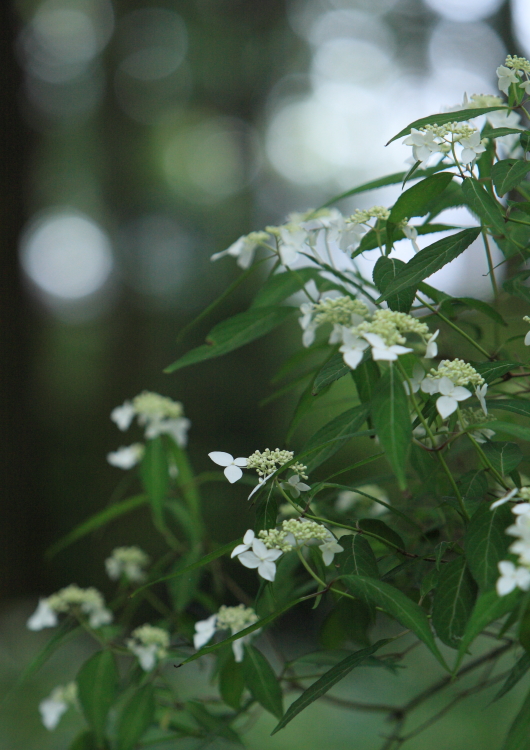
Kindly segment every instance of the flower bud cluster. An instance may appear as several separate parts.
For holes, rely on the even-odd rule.
[[[362,336],[367,333],[372,333],[381,337],[387,346],[406,343],[406,338],[402,335],[405,333],[416,333],[424,337],[430,333],[427,325],[419,320],[405,313],[398,312],[387,309],[382,309],[375,312],[371,320],[360,324],[351,331],[355,336]]]
[[[122,575],[128,580],[132,582],[139,582],[145,580],[145,573],[143,569],[149,564],[150,560],[149,556],[142,550],[138,547],[132,546],[130,547],[119,547],[114,549],[110,557],[105,560],[105,566],[107,573],[112,580],[118,580]]]
[[[260,477],[267,477],[279,468],[289,462],[294,456],[294,452],[280,449],[271,450],[267,448],[262,452],[257,450],[247,459],[247,468],[251,468],[255,469]],[[297,463],[290,467],[303,478],[307,478],[305,471],[307,467],[299,463]]]
[[[365,318],[369,313],[368,307],[363,301],[346,296],[335,298],[325,298],[321,300],[313,305],[313,321],[317,327],[326,323],[345,325],[351,325],[352,321],[352,316],[356,315]]]
[[[138,658],[141,667],[146,671],[151,671],[159,661],[166,657],[170,641],[169,633],[163,629],[149,624],[145,624],[137,628],[131,633],[131,638],[127,640],[126,644],[128,649]]]
[[[453,360],[443,360],[440,362],[437,370],[432,368],[426,377],[431,380],[438,380],[443,378],[447,378],[456,386],[464,386],[468,384],[477,387],[481,385],[485,382],[483,377],[469,364],[457,358]]]
[[[37,609],[27,621],[27,627],[31,630],[37,631],[47,627],[55,627],[58,623],[57,614],[66,613],[77,615],[82,614],[87,616],[90,627],[98,628],[113,621],[112,612],[105,607],[104,599],[101,593],[92,587],[83,589],[73,584],[46,598],[40,599]]]
[[[375,218],[379,220],[387,220],[390,215],[390,211],[386,207],[380,206],[374,206],[369,209],[356,209],[354,213],[350,217],[345,220],[346,224],[363,224],[369,221],[371,218]]]
[[[257,622],[259,618],[254,609],[250,607],[246,607],[242,604],[230,607],[223,605],[220,608],[217,615],[217,629],[230,629],[232,634],[234,634]]]
[[[139,425],[145,428],[145,435],[146,439],[152,439],[162,434],[169,434],[181,448],[187,444],[187,432],[191,424],[189,420],[183,416],[183,404],[153,392],[144,391],[132,400],[128,400],[111,412],[111,418],[121,431],[128,430],[135,416]],[[114,454],[114,458],[122,468],[130,468],[120,464],[121,457]],[[120,449],[117,454],[126,450],[130,450],[135,447],[130,445],[129,449]],[[131,455],[131,460],[135,456]],[[136,461],[140,459],[138,455]]]
[[[508,55],[505,61],[505,66],[514,70],[520,72],[530,73],[530,61],[523,57],[520,57],[516,55]]]
[[[296,519],[288,519],[283,521],[280,529],[261,530],[258,535],[268,549],[278,549],[284,552],[288,552],[309,542],[315,540],[326,541],[329,537],[329,531],[322,525],[313,521]]]
[[[140,424],[145,424],[149,421],[154,420],[159,420],[167,418],[173,419],[183,416],[183,407],[181,403],[153,392],[144,391],[134,398],[132,403],[136,414],[138,415]]]

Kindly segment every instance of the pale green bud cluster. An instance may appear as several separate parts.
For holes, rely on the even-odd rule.
[[[521,499],[527,502],[530,502],[530,486],[525,486],[520,489],[517,494]]]
[[[496,95],[474,94],[470,98],[470,100],[465,108],[481,108],[493,106],[502,105],[503,103],[502,99]]]
[[[282,529],[275,529],[261,530],[259,533],[259,537],[268,549],[278,549],[285,553],[290,552],[293,548],[292,539],[288,540],[288,533]]]
[[[372,218],[383,220],[387,220],[391,212],[386,207],[380,206],[375,206],[369,209],[356,209],[353,215],[346,219],[346,224],[362,224],[367,222]]]
[[[458,142],[463,138],[467,138],[477,131],[477,128],[465,123],[453,122],[442,125],[430,124],[420,129],[420,131],[427,132],[431,132],[437,137],[444,138],[450,134],[452,137],[452,142]]]
[[[276,449],[272,451],[268,448],[261,452],[258,450],[248,457],[247,468],[255,469],[260,477],[266,477],[273,473],[279,468],[289,462],[295,456],[292,451]],[[290,467],[294,472],[298,474],[303,478],[307,478],[307,474],[303,474],[307,467],[299,463],[297,463]]]
[[[427,374],[427,378],[436,380],[445,377],[449,378],[455,386],[463,386],[470,384],[476,388],[485,382],[483,377],[469,364],[458,358],[453,360],[444,360],[440,362],[437,370],[433,369]]]
[[[280,529],[273,529],[263,530],[259,532],[259,537],[268,549],[278,549],[285,553],[290,551],[296,546],[301,546],[313,540],[328,541],[330,535],[328,530],[320,524],[313,521],[302,519],[287,519],[282,522]]]
[[[368,307],[362,301],[346,296],[335,298],[325,298],[314,304],[313,309],[313,320],[315,325],[318,326],[328,323],[342,325],[351,325],[352,315],[357,315],[364,318],[369,314]]]
[[[153,392],[144,391],[133,399],[133,405],[136,413],[140,416],[150,420],[167,418],[174,419],[183,416],[183,407],[180,402],[176,402],[167,397],[165,397]]]
[[[128,547],[119,547],[114,549],[110,557],[105,560],[105,565],[107,573],[112,580],[118,580],[122,574],[130,581],[141,581],[145,579],[145,574],[143,570],[150,562],[149,556],[137,546],[132,546]]]
[[[131,635],[134,640],[144,646],[157,646],[157,654],[158,658],[163,658],[167,655],[167,651],[170,641],[169,633],[164,629],[148,624],[144,624],[133,631]]]
[[[58,703],[62,703],[77,707],[78,705],[78,690],[77,683],[73,681],[63,686],[57,686],[52,692],[48,699]]]
[[[384,340],[386,345],[390,346],[398,344],[401,345],[405,343],[407,339],[402,335],[405,333],[416,333],[423,337],[428,336],[429,332],[428,326],[419,320],[405,313],[398,312],[387,309],[377,310],[369,322],[363,322],[352,330],[357,335],[361,335],[365,333],[373,333],[378,335]]]
[[[96,628],[111,622],[113,618],[110,610],[106,609],[104,599],[101,593],[96,589],[92,587],[82,589],[74,583],[60,590],[46,599],[46,603],[49,609],[57,613],[72,613],[77,614],[79,611],[88,616],[90,626]]]
[[[505,62],[506,67],[511,68],[515,71],[520,72],[530,73],[530,61],[523,57],[520,57],[516,55],[508,55]]]
[[[246,607],[242,604],[239,605],[230,607],[222,605],[219,610],[216,623],[218,629],[230,629],[234,634],[253,624],[260,619],[252,607]]]

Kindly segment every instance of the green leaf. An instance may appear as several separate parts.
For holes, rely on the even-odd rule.
[[[471,211],[482,220],[486,227],[490,228],[496,234],[505,235],[505,221],[503,212],[500,205],[491,195],[482,184],[473,178],[466,178],[462,184],[462,188],[466,202]]]
[[[295,271],[288,270],[284,272],[273,274],[267,279],[254,299],[251,308],[264,307],[276,305],[302,289],[309,280],[321,281],[317,268],[302,268]]]
[[[396,368],[391,365],[377,385],[372,402],[371,414],[375,431],[379,439],[380,444],[396,475],[400,489],[406,489],[406,475],[405,468],[412,437],[411,424],[407,397]]]
[[[280,719],[283,717],[283,697],[281,688],[277,678],[269,663],[262,653],[252,646],[247,644],[245,647],[245,654],[242,664],[244,681],[247,687],[257,702],[273,715]]]
[[[104,650],[98,652],[85,662],[79,671],[76,678],[79,702],[86,720],[90,727],[94,731],[99,743],[103,742],[107,717],[109,711],[117,696],[118,680],[118,674],[114,657],[110,651]]]
[[[358,521],[357,524],[362,531],[370,534],[370,536],[377,539],[388,546],[393,550],[397,549],[401,550],[405,550],[405,544],[401,536],[387,525],[386,523],[379,519],[364,518]]]
[[[119,503],[114,504],[95,514],[84,521],[63,537],[52,545],[45,553],[46,558],[50,558],[80,539],[99,528],[147,503],[149,498],[146,494],[137,495]]]
[[[352,258],[367,250],[379,248],[378,234],[372,229],[367,232],[362,238],[360,245],[352,254]],[[436,224],[427,223],[414,226],[419,236],[435,233],[453,231],[460,227],[446,224]],[[396,227],[393,232],[393,242],[395,243],[406,238],[402,230]],[[463,206],[463,198],[459,203]]]
[[[417,216],[421,216],[427,213],[427,207],[430,201],[442,193],[453,179],[453,174],[449,172],[443,172],[429,176],[422,180],[402,193],[392,208],[388,219],[388,223],[395,224],[399,224],[402,220]]]
[[[281,324],[299,308],[274,306],[254,308],[245,312],[238,314],[222,322],[213,328],[206,338],[208,343],[190,351],[163,371],[167,373],[172,373],[184,367],[223,355],[241,347],[268,333]]]
[[[319,634],[319,640],[322,646],[326,650],[342,648],[347,641],[353,641],[361,646],[370,646],[371,642],[368,633],[369,629],[375,624],[375,607],[358,599],[353,600],[342,596],[334,608],[330,611],[323,621]]]
[[[364,404],[372,400],[376,388],[381,376],[380,370],[377,363],[370,358],[358,364],[357,369],[350,371],[356,387],[360,402]]]
[[[429,223],[442,212],[449,208],[464,206],[465,204],[465,199],[460,185],[454,181],[449,185],[444,192],[431,201],[427,208],[428,212],[428,216],[426,222]]]
[[[488,426],[495,430],[496,433],[503,433],[521,440],[530,441],[530,428],[521,425],[500,421],[488,422]]]
[[[497,400],[492,400],[488,401],[488,408],[494,410],[498,409],[508,411],[530,417],[530,401],[522,399],[501,399]]]
[[[344,581],[352,592],[360,598],[370,600],[400,622],[404,627],[413,631],[420,640],[424,642],[443,667],[448,668],[437,646],[426,615],[423,609],[395,587],[372,578],[351,575],[345,576]]]
[[[278,513],[278,502],[274,490],[274,484],[271,480],[268,490],[265,491],[265,496],[260,499],[256,508],[256,517],[254,526],[254,530],[257,536],[259,531],[274,528],[276,525]]]
[[[102,747],[102,745],[98,742],[94,733],[87,730],[77,736],[69,747],[69,750],[105,750],[106,745]]]
[[[312,391],[312,395],[317,395],[322,389],[351,372],[350,368],[345,364],[342,355],[337,352],[330,357],[324,364],[318,372],[314,380]]]
[[[392,295],[406,288],[416,286],[422,281],[430,276],[460,255],[480,235],[480,228],[473,227],[442,239],[423,249],[413,257],[397,275],[394,281],[390,283],[385,292],[377,301],[378,304]]]
[[[488,442],[483,445],[482,449],[494,468],[503,476],[507,476],[518,467],[523,458],[522,452],[518,444],[509,442],[499,442]]]
[[[503,318],[492,306],[481,300],[465,297],[460,297],[444,300],[441,307],[441,312],[450,318],[455,312],[459,312],[458,308],[473,309],[485,315],[500,325],[507,326],[506,322]],[[452,309],[456,307],[456,311]]]
[[[491,702],[494,702],[502,697],[510,691],[525,675],[530,668],[530,655],[525,652],[511,670],[503,684]]]
[[[504,743],[501,750],[529,750],[530,746],[530,691],[526,697],[519,711],[511,725]]]
[[[169,469],[167,456],[162,436],[159,436],[146,442],[144,455],[141,462],[140,470],[143,486],[149,498],[153,512],[154,517],[158,523],[163,522],[163,507],[169,483]]]
[[[341,575],[359,575],[367,577],[379,578],[378,564],[371,546],[367,540],[360,534],[356,534],[346,537],[342,537],[345,549],[336,558]]]
[[[442,566],[433,601],[432,620],[436,632],[442,643],[457,649],[464,632],[476,598],[477,587],[466,565],[464,557],[460,557]]]
[[[485,503],[478,508],[472,517],[465,534],[464,543],[468,565],[475,580],[482,591],[486,591],[494,587],[499,574],[498,569],[498,561],[505,559],[510,540],[505,531],[510,524],[512,517],[509,509],[505,504],[490,511],[490,503]]]
[[[493,362],[487,361],[483,362],[471,363],[474,368],[485,380],[489,384],[496,379],[502,377],[511,370],[521,368],[521,362],[505,361],[497,361]]]
[[[212,742],[213,738],[218,737],[222,737],[232,743],[242,745],[241,739],[238,735],[229,725],[226,717],[216,715],[208,710],[204,704],[198,701],[188,701],[185,705],[187,710],[193,717],[199,726],[203,728],[209,736],[205,742],[199,744],[198,748],[215,747],[220,747],[217,743]]]
[[[515,608],[522,592],[516,590],[505,596],[499,597],[494,589],[480,595],[475,605],[461,641],[457,660],[455,666],[455,673],[457,672],[462,661],[467,652],[469,647],[475,639],[491,623],[499,619]]]
[[[353,195],[394,184],[402,183],[404,179],[410,172],[399,172],[374,180],[365,183],[335,196],[319,207],[324,209],[340,200]],[[414,174],[414,179],[424,177],[447,168],[446,165],[441,164],[422,170],[417,170]]]
[[[385,256],[381,256],[377,261],[374,267],[373,274],[373,280],[380,293],[383,294],[391,282],[393,282],[396,276],[406,265],[403,261]],[[416,288],[412,287],[404,290],[388,298],[387,302],[390,309],[400,312],[408,313],[414,301],[416,293]]]
[[[503,110],[508,110],[504,104],[500,106],[480,108],[473,108],[436,114],[416,120],[390,139],[386,145],[397,139],[405,136],[409,134],[413,128],[418,129],[432,124],[443,125],[452,122],[466,121],[482,115],[492,111]]]
[[[491,175],[497,193],[501,196],[513,189],[523,181],[526,175],[530,170],[530,162],[511,158],[498,161],[492,168]]]
[[[502,137],[513,134],[520,135],[525,132],[525,130],[502,127],[500,128],[496,128],[485,130],[483,133],[484,136],[488,138],[497,138]]]
[[[118,740],[118,750],[133,750],[142,736],[153,722],[155,717],[155,702],[154,689],[151,684],[147,684],[135,692],[123,707],[118,724],[117,734]]]
[[[223,665],[219,675],[219,691],[224,702],[230,707],[237,711],[240,707],[243,690],[245,685],[241,663],[236,662],[232,652],[230,649],[230,655]]]
[[[465,503],[481,500],[484,498],[488,489],[488,483],[485,471],[481,469],[473,470],[462,475],[457,482],[463,499]]]
[[[311,472],[339,450],[359,429],[366,420],[369,410],[368,405],[362,404],[346,411],[336,417],[317,431],[303,447],[304,453],[309,451],[308,471]]]
[[[503,283],[503,289],[510,294],[518,297],[526,302],[530,302],[530,288],[524,283],[530,275],[530,271],[524,271],[514,275],[514,276]]]
[[[323,695],[327,693],[335,684],[341,680],[355,668],[362,665],[366,660],[370,656],[391,640],[385,639],[377,642],[372,646],[353,653],[341,661],[329,670],[317,680],[296,699],[287,710],[283,718],[274,729],[271,736],[283,728],[302,711]]]

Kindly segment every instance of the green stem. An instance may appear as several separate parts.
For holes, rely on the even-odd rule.
[[[435,452],[439,462],[450,482],[457,499],[461,513],[465,520],[469,521],[470,517],[463,501],[462,497],[455,480],[440,450]],[[424,417],[415,397],[410,380],[402,365],[398,360],[397,364],[398,368],[408,385],[409,395],[412,401],[415,410],[428,436],[431,440],[433,447],[435,446],[435,438],[427,422]]]
[[[487,238],[487,234],[486,230],[482,227],[482,236],[486,252],[487,260],[492,287],[494,295],[495,301],[497,301],[499,294],[496,278],[495,277],[493,263],[490,246]]]
[[[466,434],[474,446],[477,452],[484,463],[488,468],[496,479],[505,489],[509,490],[510,488],[506,483],[502,475],[495,469],[479,444],[469,431]]]
[[[325,589],[327,588],[327,584],[319,578],[305,559],[300,549],[297,546],[296,551],[303,565],[314,580],[321,586]]]
[[[460,328],[433,306],[426,301],[422,299],[417,295],[417,299],[448,325],[456,331],[485,356],[491,360],[491,355],[467,334]]]

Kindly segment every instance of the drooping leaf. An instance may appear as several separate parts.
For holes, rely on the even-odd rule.
[[[144,455],[141,462],[140,471],[143,484],[151,505],[154,517],[160,523],[163,517],[163,506],[167,491],[169,482],[169,469],[168,460],[162,436],[158,436],[153,439],[146,442]]]
[[[283,306],[263,306],[240,313],[220,323],[211,330],[206,339],[208,343],[192,350],[164,370],[167,373],[172,373],[184,367],[223,355],[239,348],[265,335],[287,320],[298,308]]]
[[[377,261],[374,267],[373,274],[373,281],[382,295],[392,281],[393,282],[396,276],[406,265],[403,261],[385,256],[381,256]],[[388,298],[387,303],[391,310],[408,313],[414,301],[416,293],[416,288],[412,287],[403,290]]]
[[[499,699],[509,692],[525,675],[530,668],[530,655],[525,652],[516,663],[509,673],[500,689],[495,696],[492,701],[493,702]]]
[[[308,471],[311,472],[335,453],[356,433],[365,421],[370,409],[366,404],[362,404],[344,412],[330,421],[316,432],[303,447],[304,452],[312,451],[308,455]]]
[[[113,654],[108,650],[102,650],[95,654],[86,661],[77,674],[76,681],[78,689],[78,697],[85,718],[89,726],[94,732],[99,742],[103,743],[108,712],[116,699],[118,683],[118,674]]]
[[[401,550],[405,550],[405,544],[401,536],[383,521],[379,519],[365,518],[357,522],[360,529],[388,546],[393,550],[397,549]]]
[[[422,180],[402,193],[397,200],[391,210],[388,222],[395,225],[406,219],[417,216],[421,216],[427,213],[427,207],[430,201],[442,193],[453,179],[453,175],[449,172],[442,172],[430,176]]]
[[[380,370],[377,363],[370,358],[358,364],[357,369],[350,371],[356,387],[360,402],[364,404],[371,400],[381,376]]]
[[[284,727],[302,711],[327,692],[355,668],[362,665],[366,660],[370,656],[389,642],[389,638],[379,641],[372,646],[353,653],[338,663],[306,689],[298,699],[291,704],[282,720],[280,721],[271,734],[274,734]]]
[[[511,725],[504,743],[501,750],[528,750],[530,746],[530,691],[524,700],[522,705]]]
[[[509,594],[499,597],[494,589],[481,594],[477,600],[461,641],[458,655],[455,667],[455,673],[457,672],[462,660],[466,654],[469,647],[485,628],[493,622],[501,618],[514,609],[518,602],[522,592],[516,589]]]
[[[530,401],[522,399],[496,399],[488,401],[488,408],[495,410],[504,410],[523,415],[523,416],[530,417]]]
[[[483,445],[482,449],[494,468],[503,476],[507,476],[518,467],[523,458],[523,454],[518,444],[509,442],[494,441],[496,442],[488,442]]]
[[[432,622],[438,636],[442,642],[453,648],[458,648],[461,639],[464,632],[476,598],[477,587],[467,567],[465,559],[461,556],[442,566],[433,599]]]
[[[134,693],[124,706],[121,713],[117,728],[118,750],[133,750],[142,736],[153,722],[155,717],[155,703],[154,688],[150,683],[142,687]]]
[[[503,212],[501,206],[492,196],[480,182],[473,178],[469,177],[462,182],[462,189],[468,206],[474,214],[480,218],[486,227],[490,228],[494,233],[502,235],[505,233],[505,221]]]
[[[412,435],[407,396],[396,368],[392,364],[377,385],[372,402],[371,414],[374,427],[382,448],[393,469],[401,489],[406,488],[406,473],[405,468]]]
[[[493,588],[499,575],[498,564],[500,560],[505,559],[510,540],[505,531],[512,519],[509,509],[505,504],[490,511],[490,503],[483,503],[476,511],[472,517],[467,529],[464,541],[468,565],[475,580],[483,592]]]
[[[491,172],[492,179],[497,193],[501,196],[513,189],[523,181],[530,170],[530,162],[512,158],[497,161],[493,166]]]
[[[432,222],[435,217],[448,208],[460,207],[465,205],[465,199],[460,185],[455,181],[451,182],[442,194],[433,199],[427,207],[428,215],[426,223]]]
[[[341,354],[337,352],[330,357],[324,364],[318,372],[314,380],[312,392],[314,396],[319,393],[322,389],[351,372],[350,368],[345,363]]]
[[[379,303],[400,291],[407,288],[416,286],[422,281],[430,276],[460,255],[480,235],[480,228],[473,227],[442,239],[423,249],[413,257],[397,275],[387,288],[385,292],[377,301]]]
[[[426,615],[423,609],[395,587],[372,578],[351,575],[345,577],[344,580],[350,590],[360,598],[367,598],[397,620],[405,627],[413,631],[419,639],[424,642],[443,667],[448,668],[437,646]]]
[[[410,124],[396,135],[391,138],[386,145],[401,137],[408,135],[412,129],[419,129],[432,124],[443,125],[452,122],[457,122],[466,121],[482,115],[492,111],[503,110],[508,110],[504,104],[500,106],[480,108],[472,108],[450,112],[440,113],[436,114],[416,120]]]
[[[368,541],[360,534],[354,534],[347,537],[342,537],[345,550],[336,557],[336,561],[339,565],[339,570],[341,575],[354,574],[368,577],[379,578],[379,573],[377,561],[373,551]]]
[[[242,694],[245,686],[241,663],[236,662],[231,649],[229,658],[225,661],[220,671],[219,678],[219,691],[224,702],[230,707],[237,711],[240,707]]]
[[[243,673],[245,684],[257,702],[273,715],[280,719],[283,717],[283,694],[278,679],[264,655],[253,646],[246,644],[244,658],[242,663]]]
[[[522,363],[510,361],[499,361],[491,362],[487,361],[483,362],[472,363],[474,368],[485,380],[489,384],[498,378],[502,377],[507,373],[514,369],[520,368]]]
[[[321,279],[316,268],[302,268],[295,271],[289,270],[269,276],[252,302],[251,309],[258,307],[266,307],[276,305],[282,302],[288,297],[294,294],[303,288],[305,284],[311,280],[319,281]]]
[[[265,487],[261,497],[257,503],[256,508],[256,515],[254,527],[256,535],[262,530],[270,529],[275,527],[277,521],[278,511],[278,502],[274,490],[275,489],[273,481],[270,481],[268,489]]]

